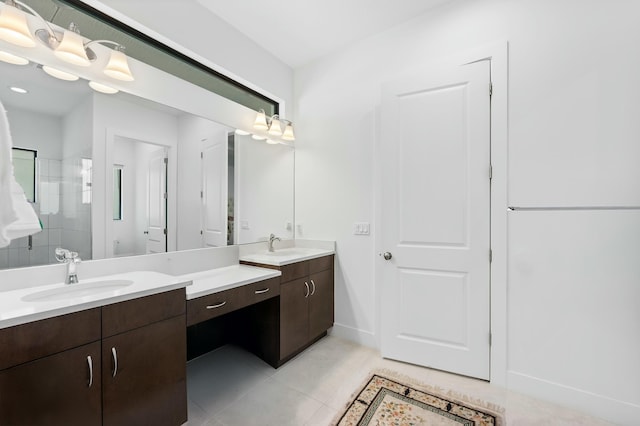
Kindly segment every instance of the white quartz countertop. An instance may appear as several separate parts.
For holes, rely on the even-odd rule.
[[[67,285],[63,283],[18,289],[4,292],[0,292],[0,329],[66,314],[172,290],[185,287],[190,283],[179,275],[178,277],[151,271],[136,271],[83,280],[79,283]],[[93,291],[82,292],[81,288],[89,288],[96,286]],[[128,285],[118,286],[123,282]]]
[[[243,254],[239,257],[241,261],[251,262],[274,266],[281,266],[334,254],[336,252],[331,249],[316,248],[296,247],[291,248],[277,249],[272,252],[265,250],[261,252]]]
[[[196,298],[248,284],[276,277],[281,276],[280,270],[262,268],[245,265],[233,265],[229,266],[180,276],[182,279],[192,281],[192,284],[186,288],[187,296],[187,300]]]

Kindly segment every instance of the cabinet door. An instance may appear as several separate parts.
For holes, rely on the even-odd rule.
[[[326,331],[333,326],[334,318],[334,287],[333,270],[327,270],[310,275],[309,280],[312,291],[309,300],[309,338],[314,339]]]
[[[284,358],[307,343],[309,335],[308,328],[308,302],[310,295],[310,287],[307,287],[308,279],[300,279],[281,284],[280,289],[280,359]]]
[[[183,424],[187,419],[186,380],[186,317],[182,315],[104,339],[102,343],[103,403],[103,422],[104,426],[150,425],[159,426],[163,425],[174,426]]]
[[[23,364],[0,372],[0,425],[59,425],[70,426],[101,425],[101,410],[100,341],[89,344]]]

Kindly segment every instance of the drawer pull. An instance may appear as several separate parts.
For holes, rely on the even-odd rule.
[[[312,288],[311,295],[312,296],[314,295],[316,290],[316,286],[313,280],[310,280],[311,284],[312,284]]]
[[[310,293],[310,288],[308,282],[305,281],[306,291],[306,293],[304,297],[307,298],[309,297]]]
[[[118,361],[116,349],[115,347],[112,347],[111,351],[114,364],[114,366],[112,376],[113,377],[115,378],[117,374],[118,368]]]
[[[267,293],[270,289],[271,288],[265,288],[267,289],[257,290],[253,293],[257,294],[255,295]]]
[[[92,360],[91,356],[87,356],[87,360],[89,371],[89,377],[88,384],[88,388],[91,388],[93,381],[93,371]]]
[[[214,309],[219,308],[225,305],[226,305],[227,302],[225,301],[215,305],[210,305],[206,306],[206,309]]]

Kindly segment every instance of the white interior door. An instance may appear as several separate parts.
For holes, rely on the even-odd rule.
[[[383,85],[381,156],[381,249],[393,256],[388,260],[381,256],[381,350],[384,357],[485,379],[489,379],[490,353],[490,121],[490,62],[481,61]]]
[[[167,196],[167,167],[165,149],[160,149],[150,155],[148,170],[148,191],[147,195],[148,203],[147,253],[158,253],[167,251],[167,240],[166,236],[167,232],[166,226],[167,222],[166,218]]]
[[[227,137],[225,133],[221,138],[212,138],[206,141],[202,153],[202,176],[203,182],[202,199],[203,247],[227,246],[227,230],[228,210],[227,206],[228,192],[228,158]]]

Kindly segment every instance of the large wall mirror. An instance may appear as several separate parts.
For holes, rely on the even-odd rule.
[[[130,69],[135,76],[134,82],[108,82],[120,92],[113,94],[100,93],[88,87],[87,81],[95,80],[96,63],[85,69],[77,69],[54,59],[50,48],[43,44],[27,49],[0,40],[0,51],[27,58],[29,62],[23,65],[0,62],[0,100],[6,109],[14,147],[35,152],[35,208],[44,229],[33,236],[14,240],[10,246],[0,249],[0,269],[55,263],[54,249],[61,246],[77,252],[83,260],[265,241],[271,232],[284,239],[294,238],[294,151],[291,143],[268,144],[234,132],[237,128],[250,127],[256,109],[262,108],[271,113],[278,108],[255,93],[246,93],[236,87],[223,87],[214,94],[215,76],[207,83],[207,72],[195,68],[192,78],[149,65],[161,57],[144,62],[127,49]],[[118,38],[117,29],[92,17],[90,26],[97,34],[85,33],[77,3],[54,0],[23,0],[57,30],[63,31],[71,15],[86,38]],[[43,65],[55,66],[81,77],[76,81],[63,81],[43,72]],[[125,39],[137,49],[148,55],[141,40]],[[26,14],[31,31],[40,24],[35,16]],[[98,43],[93,48],[99,56],[104,47]]]

